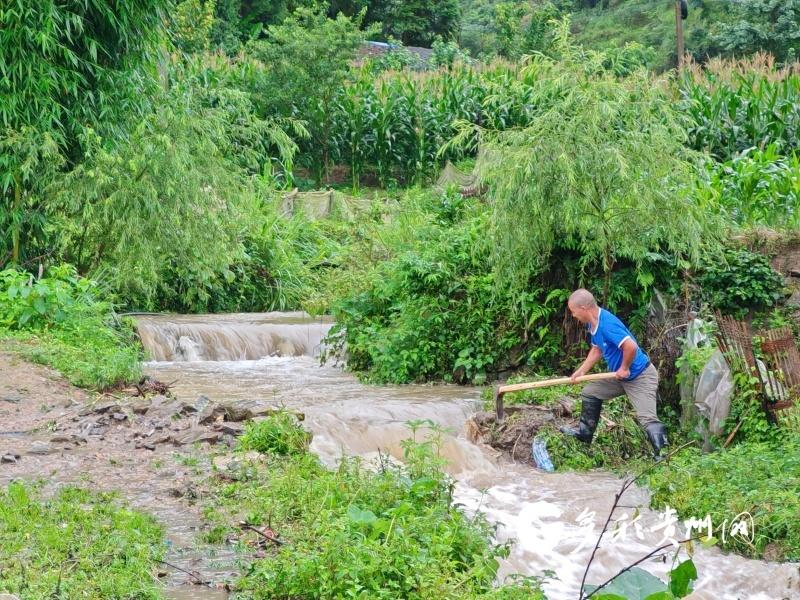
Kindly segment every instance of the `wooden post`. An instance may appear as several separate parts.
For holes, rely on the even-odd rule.
[[[675,0],[676,26],[677,57],[677,65],[678,71],[682,71],[685,51],[684,48],[684,42],[681,4],[681,0]]]

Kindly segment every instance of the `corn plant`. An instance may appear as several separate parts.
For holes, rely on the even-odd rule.
[[[783,156],[779,154],[777,145],[773,144],[763,150],[751,149],[729,161],[712,167],[710,187],[720,205],[735,222],[741,225],[765,225],[776,228],[793,228],[800,227],[800,159],[797,155]]]
[[[765,147],[773,144],[785,153],[800,149],[800,105],[797,101],[800,90],[800,72],[796,69],[776,69],[770,61],[757,57],[751,60],[735,63],[715,61],[704,70],[696,68],[687,70],[680,83],[680,106],[685,115],[690,144],[696,149],[707,150],[719,160],[727,160],[750,147]]]

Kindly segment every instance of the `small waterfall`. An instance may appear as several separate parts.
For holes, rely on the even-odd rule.
[[[193,362],[200,361],[228,361],[255,360],[272,356],[290,357],[303,356],[318,357],[323,347],[322,341],[333,324],[330,320],[315,319],[304,313],[268,313],[182,316],[150,316],[137,318],[137,329],[143,345],[152,360]]]

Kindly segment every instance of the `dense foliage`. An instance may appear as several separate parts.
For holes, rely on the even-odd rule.
[[[440,196],[414,191],[402,198],[401,212],[394,212],[388,225],[375,225],[370,236],[385,241],[377,250],[388,255],[381,263],[365,270],[356,285],[333,309],[337,324],[331,332],[338,346],[346,345],[348,366],[379,382],[402,382],[433,379],[480,382],[508,367],[508,354],[517,346],[517,364],[523,359],[521,335],[529,335],[546,344],[539,347],[536,356],[541,360],[552,357],[554,347],[545,337],[547,317],[555,312],[555,304],[564,298],[559,290],[549,293],[543,289],[529,290],[522,294],[496,293],[496,283],[484,237],[488,227],[487,214],[481,204],[452,192]],[[360,257],[365,248],[353,248],[350,253]],[[525,311],[515,311],[514,302],[523,303]]]
[[[538,79],[531,87],[531,103],[537,109],[526,127],[497,132],[486,126],[476,133],[481,139],[480,179],[490,187],[493,216],[491,233],[501,274],[515,289],[526,289],[540,272],[541,265],[557,247],[579,249],[583,272],[602,272],[606,275],[600,299],[610,301],[610,275],[617,261],[627,260],[640,265],[653,252],[662,251],[690,264],[697,264],[701,242],[713,249],[715,240],[713,213],[691,191],[695,158],[681,143],[683,134],[662,83],[638,71],[622,81],[605,71],[601,65],[578,61],[571,48],[564,48],[561,61],[535,60],[527,67]],[[680,223],[663,220],[662,214],[682,214]],[[648,287],[647,272],[640,272],[640,285]]]
[[[165,0],[124,0],[112,7],[102,1],[76,1],[60,2],[45,0],[37,3],[18,3],[0,10],[0,124],[0,230],[10,233],[0,239],[0,261],[17,262],[46,249],[42,244],[43,189],[60,163],[79,159],[83,150],[80,138],[86,126],[96,126],[120,136],[120,121],[143,110],[148,100],[147,91],[153,80],[137,67],[153,60],[166,17],[164,10],[168,4]]]

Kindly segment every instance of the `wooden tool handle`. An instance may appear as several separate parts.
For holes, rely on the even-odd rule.
[[[539,381],[522,383],[502,386],[498,388],[497,392],[499,396],[507,393],[531,389],[541,388],[559,385],[563,385],[593,381],[615,379],[616,375],[612,372],[600,373],[580,376],[574,381],[569,377],[565,377]]]

